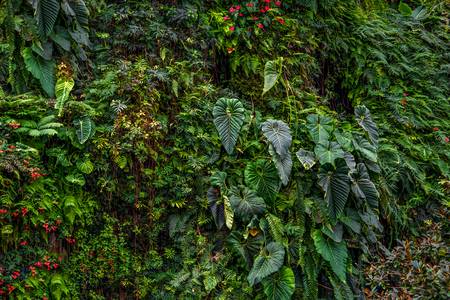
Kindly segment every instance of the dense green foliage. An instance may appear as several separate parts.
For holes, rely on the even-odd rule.
[[[439,0],[387,1],[380,0],[112,1],[74,0],[46,0],[26,1],[2,0],[0,10],[0,296],[23,299],[347,299],[373,297],[448,299],[449,272],[448,211],[450,197],[449,4]]]

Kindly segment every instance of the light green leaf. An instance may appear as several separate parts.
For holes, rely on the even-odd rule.
[[[273,87],[277,82],[279,78],[280,74],[280,70],[279,65],[281,64],[282,60],[283,59],[276,59],[278,60],[268,61],[266,62],[264,70],[264,82],[263,95],[273,88]]]
[[[233,225],[234,217],[234,212],[231,205],[230,201],[227,196],[224,195],[223,197],[223,201],[225,218],[225,223],[227,227],[231,230]]]
[[[89,174],[94,170],[94,166],[92,162],[88,159],[83,160],[77,161],[77,168],[82,172],[85,174]]]
[[[310,169],[315,165],[316,161],[315,157],[313,152],[302,149],[300,149],[300,150],[296,152],[296,155],[299,160],[302,164],[306,171]]]
[[[228,154],[232,154],[242,125],[244,121],[244,108],[239,100],[235,99],[221,98],[216,103],[213,110],[214,123],[221,139],[223,145]]]
[[[91,119],[87,116],[81,118],[74,121],[74,125],[76,126],[76,133],[80,144],[84,144],[88,139],[91,135],[92,131],[92,123]]]
[[[32,52],[31,48],[24,48],[22,51],[22,56],[24,60],[26,68],[35,78],[39,80],[42,88],[50,97],[54,97],[55,76],[54,72],[55,68],[55,64],[53,60],[48,60],[50,61],[45,60],[40,57],[35,57]]]
[[[285,253],[284,247],[280,244],[275,242],[271,242],[265,247],[257,257],[254,262],[253,266],[247,278],[251,286],[259,282],[266,277],[278,271],[281,267],[283,265]]]
[[[334,163],[335,159],[340,158],[344,158],[344,153],[341,147],[338,143],[334,142],[327,142],[323,144],[321,143],[317,144],[314,150],[315,153],[317,157],[322,165],[328,163],[334,165]]]
[[[69,97],[70,93],[74,86],[74,80],[71,78],[59,78],[56,83],[55,88],[55,92],[56,100],[55,107],[58,111],[58,116],[62,115],[63,108],[65,104]]]
[[[264,288],[264,292],[269,300],[289,300],[293,294],[295,289],[295,277],[293,272],[291,268],[283,266],[278,272],[273,274],[269,277],[264,278],[262,281]]]
[[[328,142],[331,133],[333,129],[332,119],[326,116],[314,114],[308,115],[307,119],[307,123],[306,127],[308,128],[310,135],[312,139],[316,144],[320,143],[324,143]]]

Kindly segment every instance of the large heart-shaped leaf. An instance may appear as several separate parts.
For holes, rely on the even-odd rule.
[[[377,162],[377,148],[373,145],[366,139],[358,135],[356,135],[353,140],[353,144],[356,150],[360,152],[365,158],[374,162]]]
[[[295,289],[295,277],[293,272],[291,268],[283,266],[277,273],[275,273],[270,276],[263,279],[262,283],[264,288],[264,292],[269,300],[287,300],[291,299],[291,297]]]
[[[74,121],[74,125],[76,126],[76,133],[80,144],[84,144],[92,134],[92,130],[93,124],[92,126],[92,121],[87,115],[83,117]]]
[[[254,262],[253,266],[247,278],[249,282],[252,286],[271,274],[277,272],[281,267],[283,265],[285,253],[284,247],[280,244],[275,242],[271,242],[265,247],[257,257]]]
[[[216,128],[218,132],[221,139],[223,145],[228,154],[232,154],[242,125],[244,121],[244,108],[242,104],[239,100],[235,99],[221,98],[216,103],[213,110],[214,122]]]
[[[288,125],[282,121],[278,120],[269,120],[261,124],[261,127],[264,135],[267,139],[272,145],[276,151],[276,153],[282,157],[287,153],[292,142],[292,137]]]
[[[245,181],[247,185],[258,193],[258,195],[268,200],[272,200],[278,192],[280,185],[279,179],[276,168],[269,162],[265,160],[260,159],[255,162],[248,163],[244,172]]]
[[[372,143],[376,146],[378,145],[378,138],[379,138],[377,125],[375,123],[372,119],[370,112],[364,105],[360,105],[355,108],[355,116],[358,123],[368,134],[370,139]]]
[[[279,78],[280,74],[280,69],[281,59],[276,59],[278,60],[268,61],[266,62],[264,70],[264,82],[263,95],[269,91],[275,85]]]
[[[331,239],[325,238],[320,230],[313,230],[312,237],[317,251],[324,259],[330,263],[331,268],[341,281],[345,281],[346,275],[346,262],[348,254],[347,253],[347,248],[344,242],[337,243]]]
[[[292,168],[292,159],[291,155],[289,151],[283,156],[281,156],[277,153],[276,152],[272,145],[269,145],[269,153],[270,153],[272,157],[272,161],[273,161],[278,172],[280,178],[283,184],[283,185],[287,185]]]
[[[321,143],[317,144],[314,150],[315,153],[317,157],[322,165],[328,163],[334,165],[334,163],[335,159],[340,158],[344,158],[344,153],[341,147],[338,143],[334,142],[324,142],[326,143]]]
[[[362,162],[357,165],[356,171],[351,173],[351,188],[353,192],[356,197],[362,200],[366,200],[370,206],[374,208],[378,207],[378,199],[379,195],[377,190],[374,184],[371,180],[366,167]]]
[[[306,171],[307,170],[308,170],[314,166],[316,162],[315,156],[313,152],[302,149],[301,149],[295,153],[297,154],[296,155],[299,160],[302,164]]]
[[[37,22],[39,33],[42,37],[48,36],[53,30],[58,14],[60,6],[57,0],[37,0],[36,12],[35,15]]]
[[[230,193],[230,201],[231,205],[237,216],[245,219],[262,213],[266,210],[266,205],[264,201],[261,197],[257,196],[256,192],[255,192],[244,186],[237,187],[232,187]]]
[[[312,139],[316,144],[320,143],[324,143],[328,142],[331,133],[333,129],[332,119],[326,116],[314,114],[308,115],[307,120],[307,127],[309,131],[310,135]]]
[[[330,217],[335,220],[343,211],[345,207],[350,190],[348,171],[348,168],[343,160],[338,160],[334,168],[328,164],[322,167],[321,168],[318,174],[318,183],[322,188],[325,193],[325,199],[327,202]]]
[[[42,88],[50,97],[54,97],[55,77],[55,62],[52,60],[45,60],[40,57],[35,57],[32,52],[31,48],[24,48],[22,51],[22,56],[24,59],[26,69],[37,79],[39,80]]]

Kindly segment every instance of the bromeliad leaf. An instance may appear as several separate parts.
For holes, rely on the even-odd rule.
[[[264,201],[261,197],[257,196],[256,192],[255,192],[244,186],[240,186],[238,187],[232,187],[230,193],[230,202],[233,209],[236,213],[236,215],[244,219],[248,219],[254,215],[262,214],[266,209],[266,205]]]
[[[371,116],[370,112],[364,105],[360,105],[355,108],[355,116],[358,123],[368,134],[370,139],[372,143],[376,146],[378,145],[378,138],[379,138],[377,125],[375,123],[372,119]]]
[[[265,160],[260,159],[255,162],[248,163],[244,172],[245,180],[246,184],[251,188],[257,192],[259,196],[260,196],[267,200],[272,200],[278,191],[280,186],[279,178],[277,172],[276,168],[269,162]]]
[[[269,145],[269,152],[271,155],[279,176],[283,184],[283,185],[287,185],[292,168],[292,159],[291,155],[289,151],[283,156],[278,155],[272,145]]]
[[[84,144],[88,139],[91,135],[92,131],[92,123],[91,119],[87,116],[84,117],[79,119],[75,119],[74,123],[76,127],[76,133],[80,144]]]
[[[295,289],[295,277],[293,272],[291,268],[283,266],[277,273],[273,274],[269,277],[264,278],[262,282],[264,288],[264,292],[269,300],[287,300],[291,299],[291,297]]]
[[[335,220],[343,211],[345,207],[350,189],[348,172],[348,168],[343,160],[338,160],[336,166],[334,168],[329,164],[321,167],[318,176],[318,183],[321,187],[325,193],[324,197],[327,203],[330,217]]]
[[[332,119],[326,116],[314,114],[307,116],[307,125],[306,125],[308,129],[312,139],[316,144],[320,143],[324,143],[328,141],[331,133],[333,129]]]
[[[296,152],[296,155],[299,160],[302,164],[306,171],[310,169],[315,165],[316,161],[315,156],[313,152],[302,149],[300,149],[300,150]]]
[[[251,286],[259,282],[266,277],[278,271],[281,267],[283,265],[285,253],[284,247],[280,243],[272,242],[267,245],[257,257],[254,262],[253,266],[247,278]]]
[[[351,188],[354,194],[357,198],[362,200],[366,200],[371,207],[376,208],[378,207],[378,201],[379,195],[377,190],[374,184],[371,180],[366,167],[362,162],[357,165],[356,171],[351,173]]]
[[[61,116],[65,102],[68,100],[70,93],[74,86],[74,80],[71,78],[59,78],[56,83],[55,88],[55,92],[56,100],[55,107],[58,111],[58,116]]]
[[[323,258],[330,263],[331,268],[341,281],[346,282],[346,262],[348,254],[347,253],[347,248],[344,242],[338,243],[334,241],[323,236],[322,232],[319,230],[314,230],[312,236],[316,250],[320,253]]]
[[[291,135],[290,130],[287,124],[282,121],[278,120],[269,120],[261,124],[261,126],[264,135],[267,139],[273,146],[278,154],[282,157],[287,153],[292,142],[292,138]]]
[[[317,157],[322,165],[328,163],[334,165],[334,163],[335,159],[340,158],[344,158],[344,153],[341,147],[338,143],[334,142],[324,142],[326,143],[321,143],[317,144],[314,150],[315,153]]]
[[[239,100],[235,99],[221,98],[216,103],[213,110],[214,123],[221,139],[223,145],[228,154],[232,154],[242,125],[244,121],[244,108],[242,104]]]

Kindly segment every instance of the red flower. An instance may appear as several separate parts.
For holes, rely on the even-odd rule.
[[[35,266],[39,268],[42,267],[42,263],[39,261],[33,264],[35,265]]]
[[[14,145],[9,145],[8,148],[11,149],[16,149],[16,146]]]
[[[4,150],[0,150],[0,153],[4,153]]]
[[[449,143],[449,139],[450,141],[449,137],[445,137],[444,139],[445,143]]]
[[[10,295],[15,289],[15,287],[9,284],[7,284],[8,292]]]
[[[239,13],[239,15],[240,17],[245,16],[241,13]]]
[[[59,264],[55,263],[53,265],[53,269],[57,269],[59,266]]]
[[[229,31],[234,31],[235,29],[234,25],[233,27],[232,25],[230,28],[229,26]]]
[[[238,4],[235,8],[236,10],[240,10],[241,8],[240,4],[239,6]]]
[[[49,299],[45,296],[43,296],[42,300],[47,300]]]
[[[281,18],[277,18],[276,20],[281,24],[284,25],[285,24],[285,20]]]
[[[435,127],[434,126],[433,131],[439,131],[439,128],[437,127]]]
[[[27,214],[28,210],[25,206],[24,208],[21,209],[22,215],[23,216],[25,216]]]
[[[231,13],[235,12],[235,10],[232,6],[229,10],[230,14]]]
[[[20,271],[14,271],[11,276],[12,279],[15,279],[19,277],[20,275]]]
[[[230,17],[228,16],[224,16],[223,19],[225,21],[230,20]]]
[[[277,6],[281,6],[281,1],[276,1],[275,4]]]
[[[248,7],[252,7],[255,5],[251,2],[249,3],[247,3],[246,6]]]
[[[15,218],[17,218],[19,214],[17,211],[12,213],[11,212],[11,216]]]
[[[268,6],[266,6],[264,7],[265,11],[271,10],[270,9],[270,7]]]
[[[5,214],[9,211],[7,209],[0,209],[0,214]]]
[[[263,27],[264,29],[264,25],[260,23],[259,24],[258,22],[257,27],[262,29]]]
[[[21,241],[20,244],[22,246],[27,246],[28,244],[28,242],[26,241]]]
[[[51,227],[51,231],[55,232],[58,228],[57,226],[52,225]]]
[[[254,20],[255,21],[259,19],[258,17],[254,16],[253,15],[252,20]]]
[[[48,267],[47,268],[47,270],[51,270],[51,263],[49,261],[45,261],[47,262],[44,262],[44,266]]]
[[[270,0],[264,0],[265,3],[270,3],[272,1]]]
[[[227,48],[228,55],[229,54],[230,54],[236,50],[234,49],[236,48],[231,47]]]

